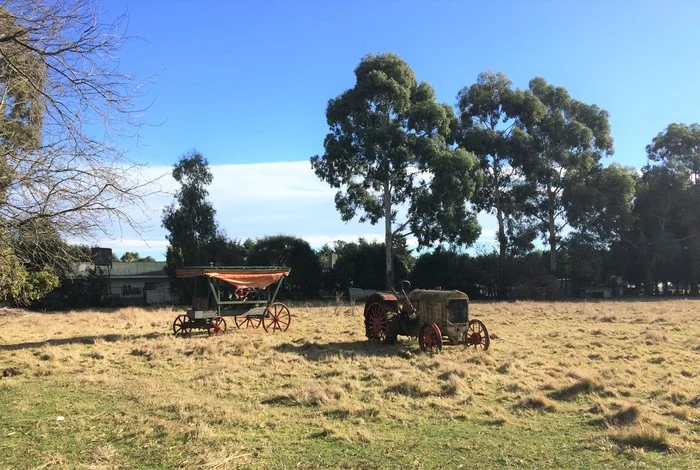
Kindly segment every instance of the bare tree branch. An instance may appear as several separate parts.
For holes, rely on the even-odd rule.
[[[88,240],[100,234],[110,236],[114,228],[130,227],[139,233],[148,218],[146,198],[155,192],[150,181],[142,175],[142,166],[129,160],[122,150],[125,138],[138,136],[142,111],[136,105],[142,87],[129,75],[119,70],[117,57],[127,38],[125,34],[126,16],[122,15],[113,21],[103,22],[93,0],[0,0],[0,246],[2,257],[13,256],[14,251],[7,245],[33,246],[33,250],[48,255],[37,259],[61,262],[69,251],[53,248],[41,250],[39,246],[49,240]]]

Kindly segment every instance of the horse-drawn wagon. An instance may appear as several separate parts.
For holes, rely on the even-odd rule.
[[[283,303],[277,302],[276,298],[285,277],[292,271],[285,267],[243,267],[233,266],[223,267],[195,266],[176,269],[176,277],[187,282],[192,294],[192,304],[185,314],[178,316],[173,323],[173,331],[175,335],[189,334],[194,329],[207,329],[210,335],[219,335],[225,333],[227,329],[226,317],[232,317],[237,328],[258,328],[261,324],[266,332],[284,332],[290,327],[291,315],[288,307]],[[270,288],[274,285],[274,291]]]

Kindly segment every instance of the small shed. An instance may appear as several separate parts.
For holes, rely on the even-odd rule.
[[[148,305],[169,304],[173,302],[173,298],[170,292],[170,280],[165,271],[166,262],[113,262],[109,272],[110,282],[110,291],[112,302],[124,305]]]

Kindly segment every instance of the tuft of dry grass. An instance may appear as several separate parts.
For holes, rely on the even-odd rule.
[[[557,411],[556,403],[544,396],[540,395],[532,395],[524,398],[513,406],[518,409],[533,410],[541,410],[551,412]]]
[[[613,426],[630,426],[638,423],[641,415],[641,411],[640,407],[634,404],[628,404],[623,406],[616,412],[606,417],[606,422]]]
[[[501,374],[508,374],[512,366],[511,362],[505,362],[499,366],[495,371]]]
[[[638,425],[633,427],[622,429],[618,429],[611,432],[609,436],[614,441],[622,445],[637,448],[654,451],[661,451],[665,452],[670,450],[671,446],[666,432],[648,424],[646,425]]]
[[[431,393],[422,388],[419,384],[407,381],[402,381],[391,385],[385,389],[385,392],[393,394],[400,395],[412,398],[420,398],[425,397],[430,395]]]
[[[605,390],[604,386],[600,381],[588,376],[579,376],[577,381],[554,392],[550,393],[551,397],[557,400],[569,401],[574,399],[583,394],[597,393]]]

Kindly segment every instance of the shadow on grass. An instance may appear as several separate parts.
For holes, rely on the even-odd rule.
[[[399,343],[392,345],[378,343],[365,340],[357,340],[359,341],[322,343],[310,342],[306,342],[299,344],[284,343],[274,348],[277,352],[291,353],[299,355],[310,361],[323,361],[331,357],[337,357],[350,358],[366,356],[399,357],[408,359],[413,357],[414,353],[410,350],[410,346],[405,343]]]
[[[115,334],[80,336],[65,338],[52,339],[41,341],[12,344],[0,344],[0,351],[14,351],[28,349],[41,348],[47,346],[60,346],[76,344],[95,344],[95,342],[101,340],[107,342],[131,341],[139,339],[155,339],[164,336],[169,333],[149,333],[140,335],[132,334]]]
[[[605,394],[604,386],[590,378],[583,378],[575,383],[560,390],[550,393],[549,396],[555,400],[566,401],[571,401],[576,399],[579,395],[593,393],[600,393]]]

